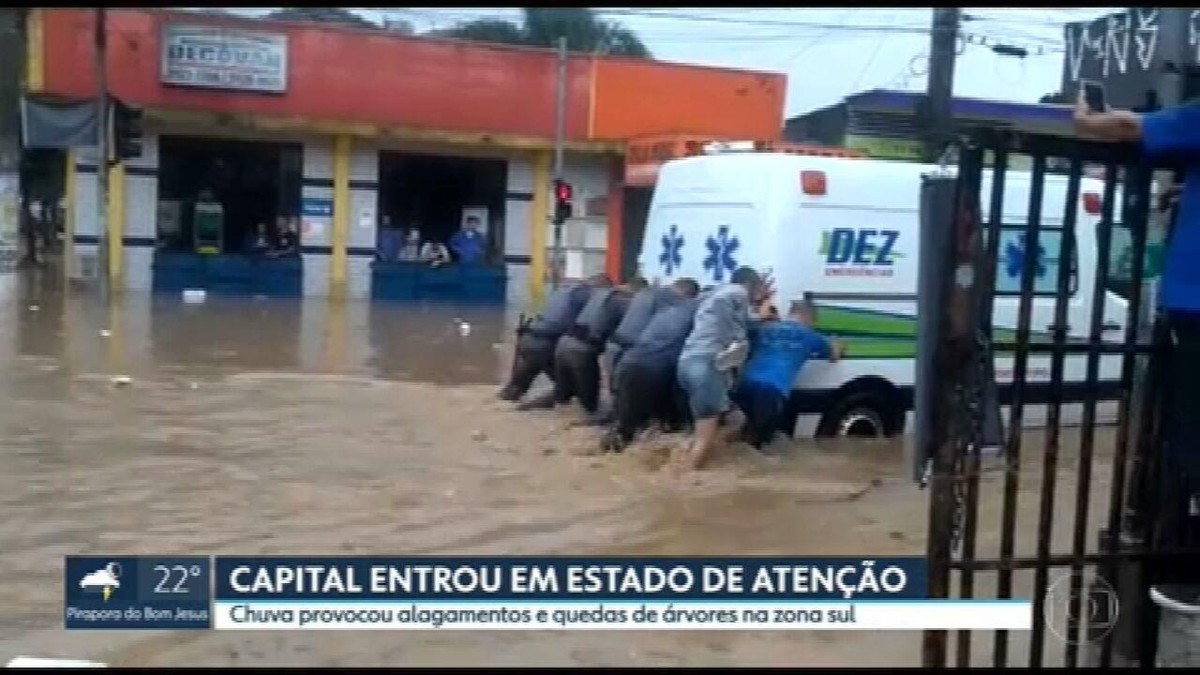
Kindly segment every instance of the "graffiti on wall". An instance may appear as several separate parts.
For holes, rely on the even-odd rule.
[[[1065,50],[1068,82],[1076,83],[1082,76],[1105,80],[1117,76],[1151,71],[1158,51],[1160,10],[1156,8],[1132,8],[1127,11],[1114,14],[1089,22],[1072,23],[1065,26]]]
[[[1156,7],[1134,7],[1091,20],[1064,25],[1064,60],[1060,92],[1073,98],[1082,79],[1096,80],[1104,83],[1110,104],[1124,108],[1136,108],[1157,103],[1153,95],[1163,83],[1162,77],[1168,64],[1190,67],[1200,64],[1200,10],[1188,8]]]

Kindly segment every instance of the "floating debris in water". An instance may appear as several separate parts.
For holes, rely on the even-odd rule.
[[[459,323],[459,333],[462,337],[466,337],[470,335],[471,331],[471,325],[465,322]]]
[[[121,375],[123,376],[116,376],[112,377],[110,381],[113,385],[118,387],[127,386],[131,384],[133,380],[128,376]]]
[[[28,307],[29,311],[36,312],[40,310],[40,306],[33,304],[35,305],[31,305]]]
[[[106,338],[111,336],[111,331],[110,331],[106,329],[101,329],[99,333],[101,337],[106,337]]]

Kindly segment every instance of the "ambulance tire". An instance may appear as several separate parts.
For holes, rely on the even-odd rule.
[[[860,390],[846,396],[840,400],[826,413],[822,417],[816,431],[816,436],[827,438],[833,437],[884,438],[899,435],[902,431],[903,417],[898,411],[898,407],[885,392],[872,390],[864,391]]]

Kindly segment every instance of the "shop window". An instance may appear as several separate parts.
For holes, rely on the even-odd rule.
[[[215,254],[258,254],[272,256],[298,254],[300,222],[299,213],[302,173],[302,145],[296,144],[163,135],[160,140],[160,170],[158,216],[158,246],[163,249]]]
[[[506,205],[507,161],[502,159],[456,157],[389,152],[381,152],[380,159],[378,202],[379,223],[378,258],[389,261],[412,261],[426,258],[439,248],[453,250],[453,239],[468,219],[473,219],[484,239],[483,262],[497,262],[502,255],[504,210]],[[459,257],[450,251],[451,258]]]

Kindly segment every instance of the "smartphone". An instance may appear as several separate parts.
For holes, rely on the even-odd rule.
[[[1091,112],[1107,112],[1106,95],[1104,85],[1099,82],[1091,80],[1081,80],[1086,102]]]

